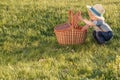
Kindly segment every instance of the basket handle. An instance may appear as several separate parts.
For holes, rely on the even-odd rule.
[[[68,14],[69,16],[68,15],[68,20],[71,26],[71,28],[74,28],[74,14],[72,10],[70,10]]]
[[[75,20],[74,24],[75,22],[74,28],[77,28],[78,26],[78,22],[80,21],[79,16],[81,16],[81,13],[82,12],[78,11],[75,16]]]
[[[72,28],[77,28],[78,26],[78,22],[80,21],[79,16],[81,16],[81,12],[79,11],[74,15],[73,11],[70,10],[69,13],[69,18],[68,16],[69,23],[70,23]]]

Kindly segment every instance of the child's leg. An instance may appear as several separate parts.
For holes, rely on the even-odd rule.
[[[102,34],[106,41],[109,41],[113,36],[113,35],[112,31],[107,31],[109,32],[102,32]]]
[[[94,30],[93,35],[96,41],[100,44],[104,44],[106,41],[103,36],[102,33],[103,32],[98,31],[100,32],[95,31]]]
[[[96,31],[93,31],[93,35],[94,39],[98,42],[98,40],[96,36]]]

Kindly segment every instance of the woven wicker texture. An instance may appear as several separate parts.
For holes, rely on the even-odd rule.
[[[78,17],[80,15],[82,15],[78,12],[75,16],[72,11],[69,11],[69,22],[67,23],[60,24],[55,27],[54,30],[57,40],[59,44],[80,44],[84,43],[87,36],[87,30],[81,31],[81,30],[84,26],[81,27],[79,26],[78,25],[79,20]]]

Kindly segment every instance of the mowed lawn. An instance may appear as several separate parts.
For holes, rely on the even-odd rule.
[[[0,80],[120,80],[120,0],[0,0]],[[98,45],[93,38],[92,33],[93,29],[90,28],[87,35],[87,38],[84,44],[74,45],[69,45],[63,46],[58,44],[56,37],[54,33],[54,27],[58,24],[60,24],[68,21],[68,10],[74,10],[74,12],[81,11],[83,17],[89,19],[89,17],[87,11],[86,5],[93,5],[95,4],[98,3],[102,4],[106,11],[104,15],[105,19],[106,22],[110,25],[113,30],[114,36],[106,45]]]

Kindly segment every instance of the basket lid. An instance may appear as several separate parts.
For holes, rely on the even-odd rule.
[[[57,30],[64,30],[70,28],[70,24],[68,23],[65,23],[57,25],[54,29]]]

